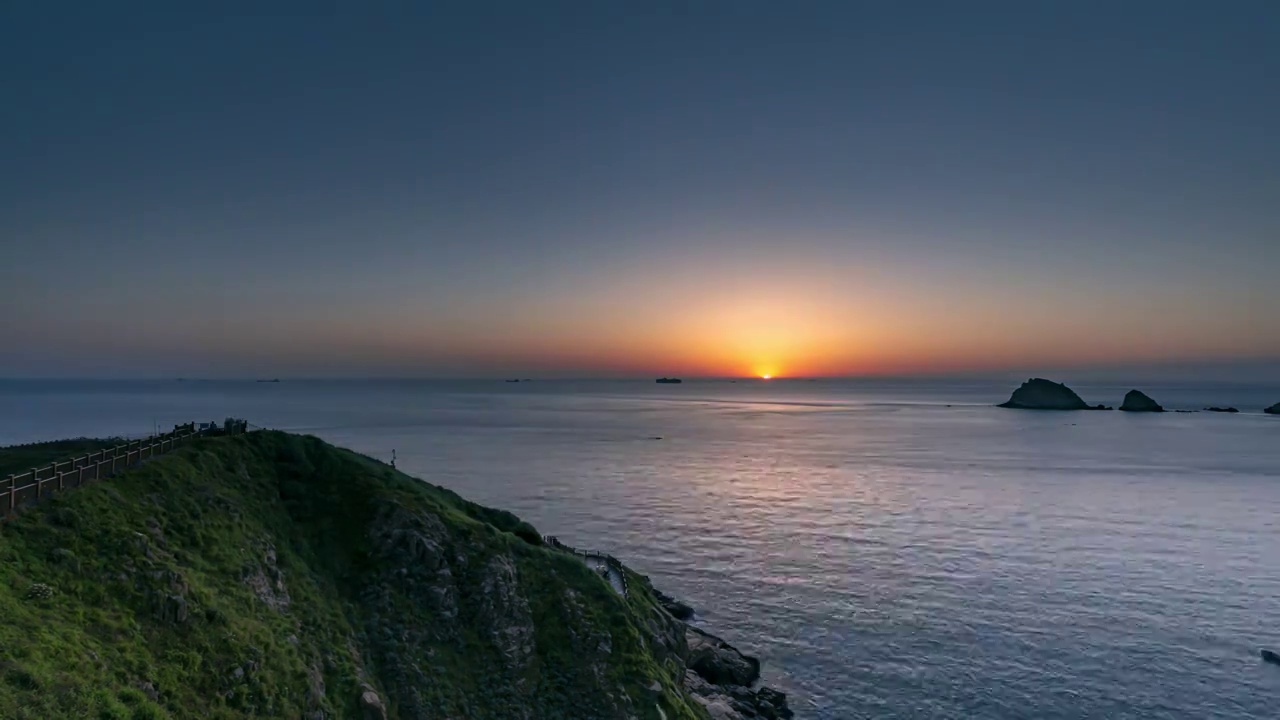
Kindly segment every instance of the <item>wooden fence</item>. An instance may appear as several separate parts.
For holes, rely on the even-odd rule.
[[[153,457],[169,452],[204,434],[222,429],[212,424],[203,425],[198,430],[194,422],[176,427],[172,432],[132,441],[72,459],[56,462],[43,467],[34,467],[23,473],[10,475],[0,482],[0,514],[9,515],[21,506],[48,496],[54,492],[76,487],[97,480],[104,479]]]

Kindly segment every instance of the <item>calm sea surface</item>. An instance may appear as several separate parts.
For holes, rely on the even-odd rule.
[[[842,381],[692,382],[670,387],[644,382],[86,382],[0,382],[0,444],[78,435],[137,434],[179,422],[243,416],[256,424],[309,433],[385,460],[396,449],[400,468],[479,502],[506,508],[573,544],[609,550],[697,608],[702,625],[764,659],[766,681],[788,692],[803,718],[1280,718],[1280,669],[1258,661],[1259,647],[1280,648],[1280,418],[1261,415],[1260,408],[1280,400],[1280,387],[1144,387],[1168,407],[1236,404],[1242,414],[1035,413],[989,407],[1008,397],[1012,384]],[[1118,404],[1127,387],[1081,387],[1085,400]]]

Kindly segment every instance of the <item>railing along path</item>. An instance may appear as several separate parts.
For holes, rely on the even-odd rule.
[[[171,451],[203,435],[214,433],[236,434],[253,428],[242,421],[223,428],[211,423],[204,423],[197,429],[195,422],[176,426],[172,432],[131,441],[71,459],[54,462],[42,467],[34,467],[22,473],[12,474],[0,481],[0,516],[7,516],[23,505],[37,501],[53,493],[110,477],[128,468],[134,467],[151,458]]]

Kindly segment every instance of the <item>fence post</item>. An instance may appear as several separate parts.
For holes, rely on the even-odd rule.
[[[16,475],[10,474],[8,478],[9,482],[9,487],[8,510],[11,514],[14,511],[16,503]]]
[[[56,472],[57,484],[57,488],[60,492],[64,489],[64,473],[60,472]]]
[[[78,470],[77,485],[83,485],[85,479],[84,477],[87,466],[81,466]]]

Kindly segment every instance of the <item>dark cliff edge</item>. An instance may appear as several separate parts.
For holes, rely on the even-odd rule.
[[[1100,410],[1111,409],[1102,405],[1090,406],[1077,394],[1066,385],[1041,378],[1031,378],[1015,390],[1009,400],[997,406],[1003,408],[1043,410]]]
[[[624,568],[629,588],[626,598],[573,554],[544,545],[537,530],[510,513],[477,505],[452,493],[316,439],[271,431],[202,440],[109,480],[58,494],[0,525],[0,692],[17,718],[362,718],[729,720],[792,717],[783,694],[757,686],[759,662],[671,615],[647,578]]]
[[[1280,415],[1280,403],[1277,403],[1269,407],[1264,410],[1264,413],[1274,415]]]

